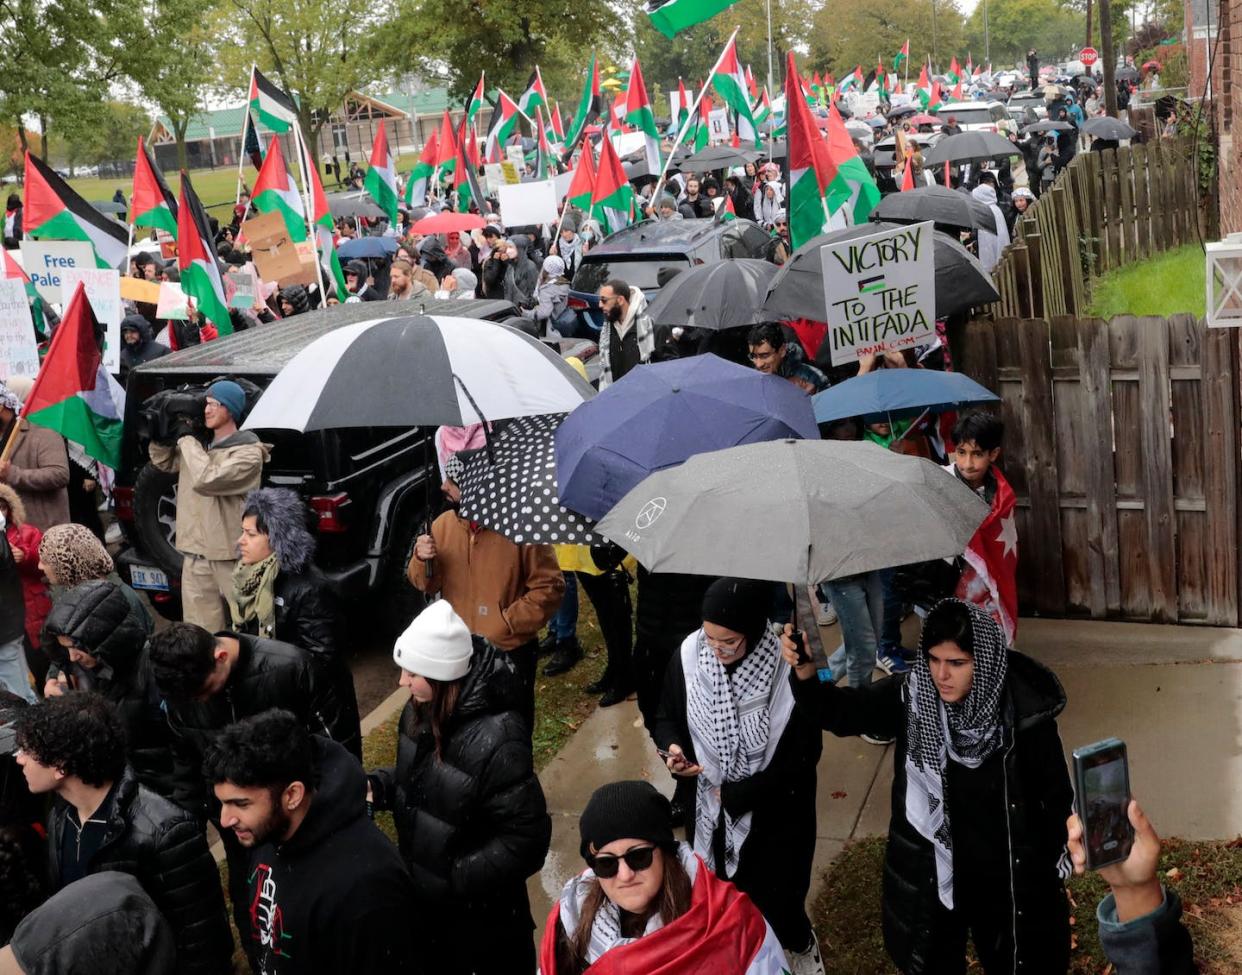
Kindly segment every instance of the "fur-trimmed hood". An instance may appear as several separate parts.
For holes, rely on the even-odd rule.
[[[27,521],[26,511],[24,505],[15,489],[8,484],[0,483],[0,500],[7,504],[12,516],[12,523],[19,527]]]
[[[249,492],[244,503],[244,513],[256,513],[261,527],[265,527],[279,566],[282,571],[297,575],[309,568],[317,545],[306,525],[306,506],[296,492],[281,488],[262,488]]]

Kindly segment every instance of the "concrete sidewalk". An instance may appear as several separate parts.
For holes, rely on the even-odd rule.
[[[1067,757],[1073,749],[1108,736],[1120,737],[1128,743],[1133,788],[1162,834],[1198,839],[1231,838],[1242,832],[1242,746],[1237,705],[1242,687],[1242,630],[1060,620],[1022,619],[1019,628],[1018,648],[1042,661],[1056,672],[1065,686],[1069,704],[1058,722]],[[671,796],[671,781],[642,726],[634,701],[592,714],[541,776],[553,822],[553,845],[542,872],[529,882],[532,912],[540,927],[566,878],[581,870],[577,816],[595,787],[620,779],[644,777]],[[818,837],[812,899],[823,870],[850,839],[887,832],[892,778],[892,749],[826,735],[818,782]],[[919,623],[912,616],[903,627],[907,647],[916,645]],[[826,647],[840,643],[837,626],[822,630]]]

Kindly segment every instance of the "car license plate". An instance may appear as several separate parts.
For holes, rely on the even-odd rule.
[[[139,565],[133,565],[130,570],[132,587],[136,589],[154,590],[167,592],[170,588],[167,575],[164,571],[151,567]]]

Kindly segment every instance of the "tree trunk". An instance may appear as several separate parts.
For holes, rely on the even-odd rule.
[[[49,145],[48,134],[49,122],[44,115],[38,116],[41,131],[40,136],[40,148],[39,157],[42,161],[46,162],[48,158],[48,149]]]
[[[1112,30],[1110,0],[1100,0],[1099,5],[1100,36],[1101,42],[1100,56],[1103,62],[1103,80],[1106,114],[1115,117],[1118,111],[1115,75],[1115,55]]]
[[[20,145],[24,159],[25,154],[29,151],[29,145],[27,135],[22,118],[19,116],[16,120],[16,128]]]
[[[188,119],[184,122],[179,124],[178,122],[172,121],[176,146],[176,152],[179,171],[188,169],[188,152],[185,139],[185,134],[188,127]]]

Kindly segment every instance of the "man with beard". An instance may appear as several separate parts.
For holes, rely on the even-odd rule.
[[[519,710],[533,731],[535,674],[539,632],[557,612],[564,594],[564,580],[552,545],[519,545],[494,531],[462,518],[457,511],[461,498],[459,479],[471,452],[462,451],[447,458],[442,490],[451,507],[432,522],[430,534],[418,535],[407,572],[410,583],[429,596],[441,594],[472,632],[508,653],[523,687]]]
[[[290,711],[271,710],[227,726],[206,753],[204,767],[222,811],[221,824],[249,854],[246,895],[247,917],[239,932],[253,971],[265,975],[312,975],[350,971],[408,973],[419,971],[414,952],[417,941],[409,926],[415,912],[412,883],[395,846],[387,840],[366,814],[367,778],[355,758],[330,739],[311,735]]]
[[[598,291],[599,305],[606,322],[599,339],[601,370],[599,386],[600,391],[620,379],[637,365],[650,361],[654,348],[654,333],[650,316],[646,314],[647,302],[642,290],[618,279],[612,279],[601,286]]]

